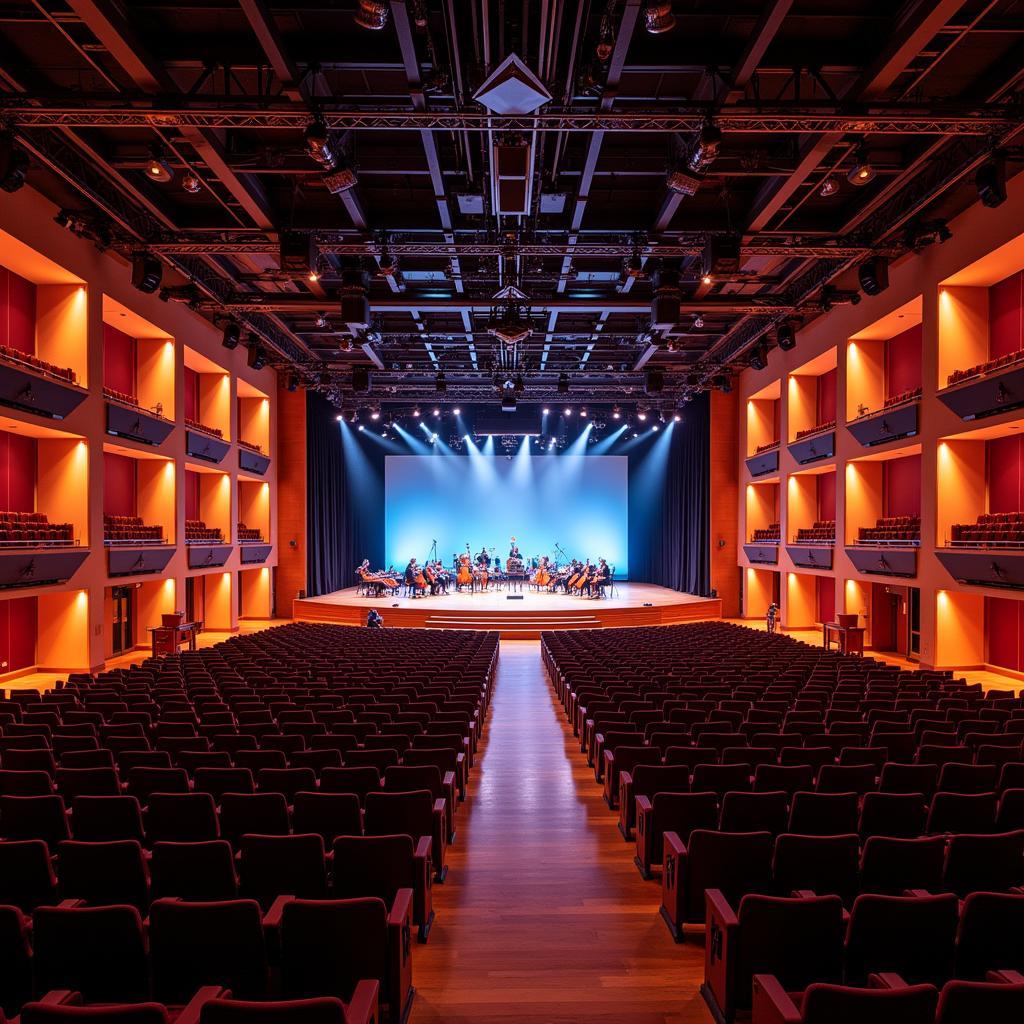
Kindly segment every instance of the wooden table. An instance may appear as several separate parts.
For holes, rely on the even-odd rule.
[[[847,626],[834,622],[822,624],[823,638],[823,646],[829,651],[834,641],[841,653],[863,655],[865,628],[860,626]]]
[[[182,623],[176,626],[166,626],[150,627],[152,650],[154,656],[178,653],[179,648],[187,642],[189,651],[196,651],[198,634],[202,631],[203,621],[196,622]]]

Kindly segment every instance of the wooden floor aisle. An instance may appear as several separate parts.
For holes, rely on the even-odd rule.
[[[504,641],[501,647],[498,677],[484,742],[474,770],[469,798],[459,809],[457,843],[450,851],[450,880],[435,890],[437,919],[428,944],[414,950],[414,983],[418,991],[410,1022],[531,1021],[558,1024],[647,1024],[707,1022],[711,1019],[696,991],[703,974],[703,946],[675,946],[658,915],[659,883],[643,881],[583,758],[545,678],[537,641]]]

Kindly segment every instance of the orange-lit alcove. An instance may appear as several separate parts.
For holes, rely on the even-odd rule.
[[[862,457],[847,463],[845,473],[845,544],[850,545],[861,544],[911,548],[920,544],[921,490],[921,445],[915,444]]]
[[[788,542],[795,544],[827,544],[835,541],[836,501],[836,471],[833,467],[815,467],[791,474],[788,478],[786,487],[787,499],[787,513],[786,518]]]
[[[774,601],[778,606],[780,599],[780,573],[776,570],[747,567],[744,573],[743,613],[746,618],[760,618],[764,616],[770,604]]]
[[[114,546],[146,546],[176,543],[175,467],[172,459],[107,441],[103,447],[104,469],[103,504],[105,543]]]
[[[102,308],[103,326],[103,393],[108,399],[169,420],[174,420],[175,400],[175,342],[163,331],[109,296],[104,295]]]
[[[776,380],[749,399],[747,403],[747,456],[752,456],[771,449],[779,444],[781,423],[780,397],[781,391],[780,382]]]
[[[237,435],[239,443],[251,448],[263,454],[270,454],[270,401],[268,396],[240,378],[237,382]]]
[[[787,386],[788,442],[792,443],[817,433],[834,429],[836,421],[836,407],[837,359],[836,350],[833,346],[789,374]]]
[[[233,538],[231,480],[227,473],[189,462],[184,474],[186,543],[230,544]]]
[[[271,536],[270,507],[270,485],[265,481],[239,477],[237,482],[238,490],[238,540],[254,541],[261,540],[269,543]],[[258,537],[251,531],[258,531]]]
[[[83,281],[8,233],[0,232],[0,363],[19,368],[66,386],[84,388],[88,387],[88,294]]]
[[[846,420],[850,421],[920,399],[922,385],[922,329],[923,305],[922,298],[918,296],[851,337],[846,345]]]
[[[238,573],[239,595],[239,603],[238,612],[239,618],[252,619],[265,619],[270,617],[272,604],[271,586],[272,574],[269,567],[263,566],[257,568],[242,570]]]
[[[229,374],[222,366],[186,345],[184,349],[184,414],[186,427],[207,433],[226,441],[231,439],[231,387]]]
[[[778,543],[780,539],[779,483],[777,479],[768,481],[757,481],[746,484],[746,520],[747,540],[752,543]]]

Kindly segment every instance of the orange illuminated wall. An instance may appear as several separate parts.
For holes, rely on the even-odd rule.
[[[136,514],[140,516],[145,524],[162,527],[164,540],[174,544],[176,531],[175,477],[174,464],[170,460],[152,459],[139,459],[136,466],[137,495],[136,500]]]
[[[36,596],[0,600],[0,675],[33,667],[36,661],[36,646],[38,603]]]
[[[0,343],[25,354],[35,355],[36,287],[34,283],[4,267],[0,267]]]
[[[943,388],[948,385],[948,376],[954,372],[987,362],[989,349],[989,290],[984,287],[940,287],[938,299],[939,333],[938,387]]]
[[[746,522],[748,537],[752,537],[754,531],[766,528],[779,520],[778,483],[756,484],[752,483],[747,485],[746,492]]]
[[[200,373],[198,387],[200,416],[199,421],[205,426],[219,429],[225,439],[230,439],[231,434],[230,419],[230,398],[231,392],[229,375],[225,374]]]
[[[292,393],[281,387],[277,394],[278,447],[286,455],[278,460],[278,527],[277,614],[291,616],[292,601],[298,593],[306,589],[306,394],[302,389]]]
[[[769,606],[777,596],[778,580],[778,572],[771,570],[764,570],[748,567],[745,571],[745,587],[744,616],[751,618],[759,618],[765,615]]]
[[[796,441],[798,432],[812,429],[818,425],[818,377],[811,375],[794,375],[789,376],[788,385],[788,442]]]
[[[935,667],[982,667],[985,663],[985,598],[978,594],[939,590],[936,596],[936,627],[935,642],[936,650]]]
[[[711,523],[710,573],[711,587],[717,592],[722,603],[722,615],[727,617],[740,615],[740,578],[737,566],[738,508],[739,482],[735,455],[739,442],[739,403],[737,394],[713,391],[710,396],[710,408],[712,428],[709,439],[710,459],[710,493],[711,507],[716,510]]]
[[[175,347],[172,338],[156,339],[137,339],[136,344],[136,398],[143,408],[157,411],[166,419],[174,419],[175,413]]]
[[[845,581],[842,594],[843,602],[843,610],[845,614],[855,614],[859,617],[858,624],[866,628],[870,628],[871,614],[871,583],[859,580],[850,579]]]
[[[89,544],[88,518],[90,485],[88,448],[84,440],[57,438],[39,438],[37,444],[37,511],[45,513],[51,522],[73,524],[75,540],[82,544]]]
[[[885,342],[885,398],[895,397],[904,393],[914,391],[922,387],[922,368],[921,364],[922,342],[922,326],[919,324],[911,327]]]
[[[269,452],[270,424],[270,401],[263,397],[238,397],[238,435],[240,440],[256,445],[264,452]]]
[[[884,463],[877,461],[849,462],[846,467],[846,513],[845,520],[846,542],[851,543],[857,538],[859,528],[873,526],[883,514],[883,493]]]
[[[230,630],[232,626],[232,572],[210,573],[203,577],[205,588],[205,629],[210,630]]]
[[[38,597],[38,622],[37,661],[41,670],[60,671],[81,671],[89,669],[89,597],[85,590],[41,593]]]
[[[937,543],[942,545],[948,542],[953,524],[972,524],[986,508],[985,442],[981,440],[954,440],[939,440],[936,453],[937,466],[935,499]]]
[[[87,291],[83,285],[37,285],[36,292],[36,357],[59,367],[70,368],[76,372],[76,383],[84,387],[88,385],[88,352]]]
[[[846,419],[851,421],[866,413],[878,410],[883,406],[885,393],[886,344],[884,340],[849,340],[847,347],[847,380]]]
[[[787,535],[790,540],[795,539],[798,529],[811,528],[818,517],[818,475],[798,474],[789,476],[787,484],[788,505],[787,510]]]
[[[239,571],[240,601],[241,599],[240,615],[245,618],[267,619],[271,615],[271,575],[268,567]]]
[[[780,424],[779,399],[765,398],[753,398],[747,401],[747,455],[753,455],[759,447],[778,442]]]
[[[103,379],[104,387],[112,389],[130,397],[135,397],[137,386],[137,340],[106,322],[103,326]]]
[[[227,474],[216,472],[186,472],[186,518],[197,518],[205,523],[208,528],[221,530],[226,540],[230,540],[235,534],[231,513],[231,480]],[[198,501],[198,516],[192,517],[190,506],[194,500]]]
[[[264,538],[270,538],[270,485],[264,481],[238,480],[238,522],[252,529],[259,529]]]
[[[783,624],[788,630],[811,627],[817,620],[817,593],[816,576],[792,572],[786,573],[787,591],[786,616]]]

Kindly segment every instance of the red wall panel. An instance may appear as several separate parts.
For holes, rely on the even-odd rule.
[[[104,456],[104,496],[103,511],[105,515],[120,516],[136,516],[136,495],[137,467],[134,459],[105,451]]]
[[[35,354],[36,291],[36,285],[5,268],[0,267],[0,343],[27,354]]]
[[[0,431],[0,511],[31,512],[35,510],[36,447],[35,439],[7,431]]]
[[[885,353],[886,397],[890,397],[918,389],[922,386],[921,350],[922,342],[922,325],[917,325],[886,341]]]
[[[1024,272],[1019,272],[991,287],[989,291],[989,312],[990,330],[989,349],[990,359],[1021,350],[1024,346]]]
[[[137,394],[137,344],[135,339],[114,327],[104,323],[103,339],[104,347],[103,381],[105,387],[119,391],[134,398]]]
[[[883,516],[921,515],[921,455],[913,455],[885,462],[883,473]]]
[[[197,520],[201,518],[199,513],[200,503],[200,480],[198,472],[186,471],[185,476],[185,520]]]
[[[0,672],[5,673],[34,666],[36,662],[37,604],[36,597],[25,597],[0,601]]]
[[[186,418],[197,422],[201,422],[199,415],[199,373],[185,366],[184,371],[184,414]]]
[[[817,477],[818,483],[818,519],[824,521],[836,521],[836,473],[824,473]]]
[[[818,622],[835,622],[835,595],[834,580],[830,578],[816,577],[818,617]]]
[[[1016,435],[990,440],[986,445],[989,500],[989,512],[1014,512],[1022,510],[1022,491],[1024,491],[1024,439]]]
[[[820,424],[835,421],[836,417],[836,368],[818,376],[817,393],[817,423]]]
[[[1016,671],[1022,671],[1022,637],[1024,637],[1024,602],[1005,598],[985,597],[985,631],[987,642],[987,659],[990,664]]]

